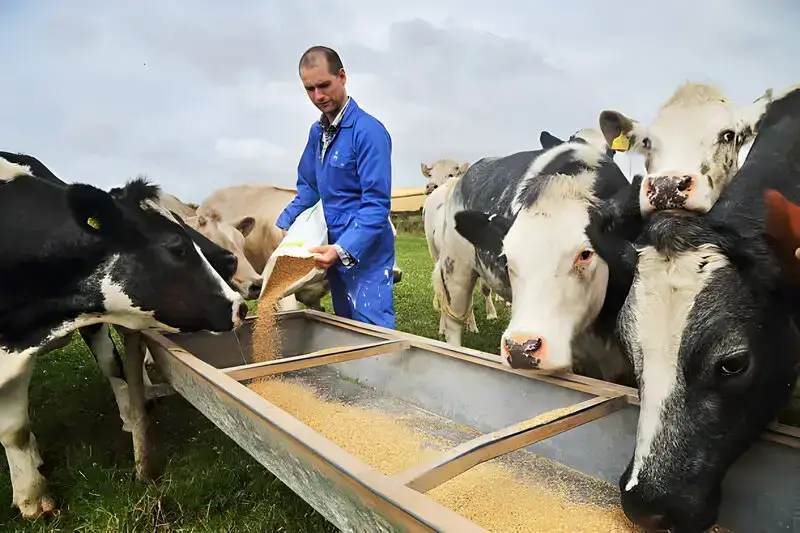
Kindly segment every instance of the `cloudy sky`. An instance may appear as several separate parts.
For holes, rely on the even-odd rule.
[[[424,186],[419,164],[444,157],[465,161],[539,147],[539,133],[544,128],[563,138],[582,127],[596,127],[599,110],[612,107],[643,121],[652,118],[659,104],[684,80],[714,82],[736,102],[750,102],[771,86],[778,90],[800,81],[796,63],[800,53],[800,2],[789,0],[604,1],[438,0],[429,4],[418,0],[318,0],[311,2],[284,0],[142,0],[135,2],[3,0],[0,4],[3,50],[2,80],[0,84],[0,147],[37,156],[66,181],[84,181],[108,188],[142,172],[185,201],[199,202],[215,188],[253,181],[294,187],[297,161],[318,112],[308,100],[296,72],[298,57],[312,44],[326,44],[339,49],[349,76],[349,94],[385,124],[393,139],[394,187]]]

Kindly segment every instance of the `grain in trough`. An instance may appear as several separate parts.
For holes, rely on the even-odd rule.
[[[276,359],[252,363],[250,333],[254,317],[238,332],[221,335],[144,333],[145,342],[171,385],[239,445],[342,531],[635,531],[619,509],[617,482],[629,459],[636,435],[638,410],[636,390],[572,374],[559,377],[503,368],[492,355],[313,311],[303,310],[276,314],[279,351]],[[728,472],[719,525],[734,531],[793,531],[800,493],[800,436],[794,428],[775,425]]]

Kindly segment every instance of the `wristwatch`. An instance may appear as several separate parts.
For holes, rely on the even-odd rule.
[[[333,244],[341,261],[344,266],[350,266],[354,261],[353,257],[347,252],[338,244]]]

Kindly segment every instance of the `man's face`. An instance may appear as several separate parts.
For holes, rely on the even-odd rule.
[[[301,67],[300,76],[309,98],[316,107],[326,115],[335,115],[340,109],[346,99],[345,84],[346,80],[345,69],[341,69],[338,75],[331,75],[326,59],[318,59],[315,65],[308,67]]]

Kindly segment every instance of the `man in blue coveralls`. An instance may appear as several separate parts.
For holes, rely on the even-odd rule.
[[[393,329],[395,325],[393,294],[394,237],[389,221],[391,190],[391,137],[381,122],[358,106],[346,93],[346,74],[338,54],[328,47],[315,46],[305,52],[299,61],[299,74],[309,98],[322,113],[320,119],[312,124],[307,143],[298,166],[297,193],[276,221],[276,225],[285,232],[300,213],[321,199],[328,230],[328,245],[310,248],[310,252],[319,254],[315,260],[318,267],[327,269],[335,315]]]

